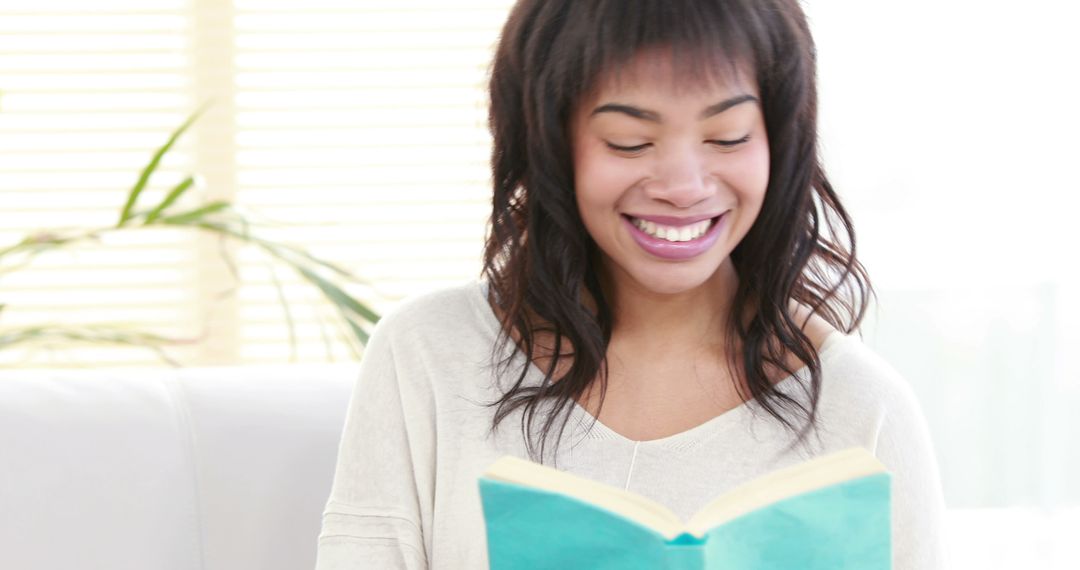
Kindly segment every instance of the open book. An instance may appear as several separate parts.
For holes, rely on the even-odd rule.
[[[547,569],[692,570],[706,569],[745,570],[890,570],[891,566],[890,475],[873,455],[857,446],[769,473],[715,498],[684,523],[668,508],[643,496],[509,455],[494,462],[479,480],[491,570]]]

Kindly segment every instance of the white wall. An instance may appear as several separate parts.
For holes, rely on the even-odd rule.
[[[868,342],[905,375],[917,391],[935,438],[953,530],[956,568],[1074,568],[1080,566],[1080,555],[1066,551],[1066,539],[1080,531],[1080,374],[1068,357],[1080,341],[1079,258],[1075,218],[1080,199],[1075,162],[1080,153],[1080,36],[1074,32],[1080,19],[1077,3],[1046,0],[1023,3],[918,0],[898,3],[829,0],[806,2],[819,50],[822,139],[826,166],[856,223],[860,256],[869,270],[882,302],[865,327]]]

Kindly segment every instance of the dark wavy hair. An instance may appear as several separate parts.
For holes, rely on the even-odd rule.
[[[515,355],[526,355],[515,384],[497,400],[491,431],[517,408],[525,407],[520,423],[530,457],[536,457],[532,431],[536,411],[547,400],[556,404],[543,421],[539,455],[542,461],[545,444],[560,412],[565,411],[557,437],[561,439],[574,401],[599,379],[601,407],[606,386],[606,354],[612,331],[612,314],[595,267],[600,251],[584,227],[576,206],[569,123],[577,107],[604,75],[622,69],[643,50],[662,49],[670,52],[678,81],[698,82],[718,70],[744,65],[755,74],[769,142],[770,174],[762,208],[752,227],[730,255],[739,280],[728,321],[729,354],[735,353],[734,334],[742,341],[739,365],[752,397],[791,432],[797,428],[780,410],[794,410],[806,419],[791,447],[803,441],[815,425],[821,381],[821,364],[816,349],[789,312],[791,300],[804,305],[845,334],[856,330],[874,292],[864,267],[856,260],[854,227],[823,171],[818,153],[815,47],[798,0],[518,0],[504,26],[491,69],[489,127],[492,134],[493,201],[482,272],[489,284],[489,302],[500,313],[501,331],[493,351],[493,361],[511,340],[517,349],[496,366],[505,374]],[[774,388],[766,376],[766,363],[793,375],[783,360],[786,350],[808,365],[811,375],[810,408]],[[542,356],[551,358],[540,386],[523,385],[531,363]],[[551,334],[554,354],[540,355],[536,333]],[[567,357],[570,369],[556,379],[556,368]],[[851,251],[839,236],[845,232]],[[737,380],[738,394],[748,400]]]

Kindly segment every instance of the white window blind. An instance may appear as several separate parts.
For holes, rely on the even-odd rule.
[[[160,146],[192,107],[191,18],[186,3],[176,0],[108,0],[91,4],[79,2],[0,3],[0,249],[12,245],[31,232],[88,230],[115,224],[126,194],[156,146]],[[110,323],[145,329],[171,336],[190,336],[198,328],[196,236],[183,232],[150,231],[105,233],[99,243],[86,243],[38,257],[26,267],[11,271],[15,259],[6,256],[0,276],[0,331],[53,324],[68,329]],[[61,351],[42,345],[33,350],[1,350],[2,365],[127,363],[157,360],[146,350],[104,350],[89,344]],[[162,191],[193,167],[189,140],[164,160],[159,177],[148,187],[148,198],[160,198]]]
[[[318,255],[341,263],[377,284],[373,299],[395,299],[477,276],[490,192],[484,83],[493,45],[510,3],[504,1],[430,2],[333,2],[299,3],[268,0],[236,1],[236,45],[238,198],[268,217],[294,224],[273,232],[274,238],[305,243]],[[275,290],[252,260],[245,258],[250,286],[243,292],[242,355],[243,359],[278,358],[288,340]],[[296,315],[294,319],[306,338],[319,339],[317,314]],[[318,294],[309,288],[289,288],[291,296],[304,299]],[[322,358],[319,342],[309,342],[305,356]]]
[[[197,105],[210,100],[209,110],[166,158],[145,194],[152,204],[188,173],[198,173],[202,182],[186,201],[231,200],[260,225],[253,228],[260,236],[302,247],[371,283],[347,290],[382,313],[403,297],[477,276],[490,194],[484,82],[494,43],[510,2],[290,2],[264,0],[123,2],[42,2],[31,8],[4,0],[0,7],[0,248],[16,242],[27,233],[64,226],[103,227],[115,222],[128,190],[153,152]],[[194,341],[167,349],[168,356],[185,365],[351,359],[343,338],[348,334],[318,291],[253,247],[228,246],[241,279],[234,281],[217,238],[192,231],[140,231],[107,232],[100,242],[41,255],[26,267],[0,274],[0,325],[7,327],[115,323]],[[0,364],[25,366],[154,364],[160,359],[146,349],[66,344],[66,349],[0,350]]]

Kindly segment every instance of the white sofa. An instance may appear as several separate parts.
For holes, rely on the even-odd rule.
[[[152,370],[0,371],[0,570],[292,570],[313,568],[322,512],[329,491],[348,399],[359,364]]]
[[[306,570],[313,569],[322,510],[329,491],[346,407],[359,364],[218,368],[168,370],[0,371],[0,570]],[[1080,509],[1062,510],[1055,517],[1025,509],[950,510],[947,519],[954,568],[1079,568],[1076,550],[1064,546],[1080,526]]]

